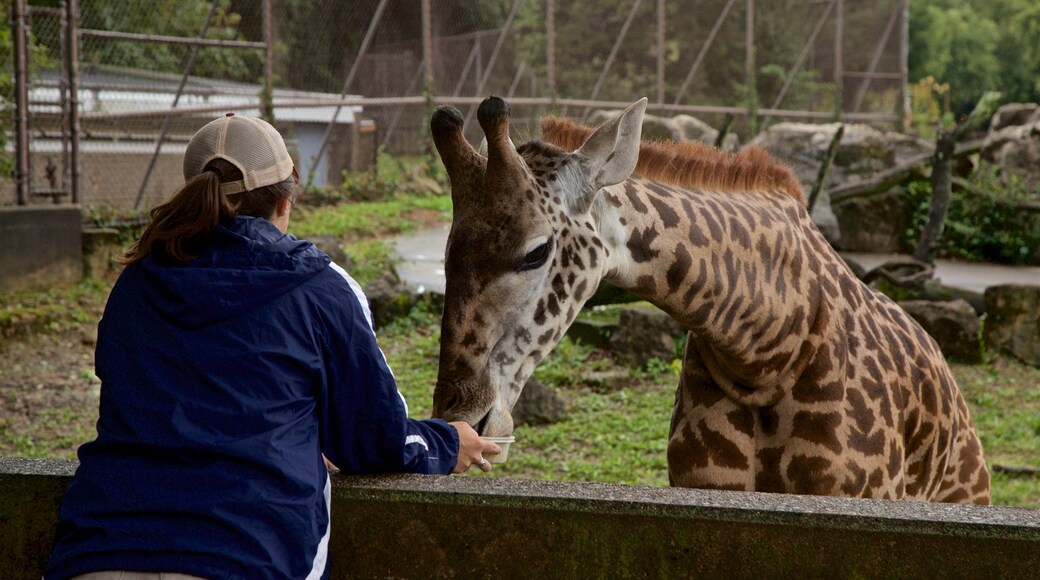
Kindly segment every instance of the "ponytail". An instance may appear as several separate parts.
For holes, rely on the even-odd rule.
[[[137,262],[154,252],[161,257],[178,262],[187,262],[197,257],[209,242],[218,225],[231,223],[238,214],[267,218],[274,214],[278,201],[283,198],[294,199],[297,180],[295,168],[292,176],[280,183],[236,194],[222,195],[220,191],[221,175],[228,175],[227,182],[241,178],[241,173],[232,165],[221,159],[217,159],[202,172],[191,179],[167,201],[153,208],[150,213],[151,220],[138,240],[131,245],[121,260],[122,265],[129,265]]]

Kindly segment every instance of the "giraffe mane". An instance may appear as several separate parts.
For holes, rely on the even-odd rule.
[[[804,189],[789,167],[773,158],[766,150],[751,145],[735,153],[728,153],[701,143],[692,141],[677,142],[669,140],[655,141],[645,140],[641,143],[638,162],[633,174],[650,180],[682,187],[716,191],[781,191],[805,205]],[[578,150],[595,130],[563,118],[549,116],[541,119],[542,138],[546,142],[570,151]]]

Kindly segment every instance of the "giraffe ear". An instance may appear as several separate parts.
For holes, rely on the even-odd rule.
[[[590,136],[576,153],[582,161],[588,183],[592,190],[593,194],[601,188],[622,182],[630,177],[637,164],[640,146],[642,122],[648,100],[644,97],[631,105],[615,118],[604,123]]]

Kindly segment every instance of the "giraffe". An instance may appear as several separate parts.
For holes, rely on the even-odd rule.
[[[491,96],[478,107],[478,120],[487,140],[486,158],[467,144],[461,115],[451,107],[438,107],[431,119],[432,137],[450,179],[454,215],[446,247],[446,289],[433,416],[468,422],[484,435],[505,436],[514,431],[510,412],[533,369],[553,348],[602,280],[628,290],[674,317],[688,332],[669,433],[667,459],[670,484],[684,487],[890,499],[989,504],[989,472],[967,405],[936,342],[894,302],[859,281],[810,221],[800,184],[788,168],[754,147],[733,155],[691,143],[640,143],[645,98],[594,130],[556,117],[541,120],[543,138],[514,147],[509,137],[509,109],[504,100]]]

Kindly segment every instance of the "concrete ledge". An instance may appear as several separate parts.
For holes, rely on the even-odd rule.
[[[1031,578],[1040,570],[1040,511],[1015,508],[962,506],[675,489],[462,477],[387,476],[334,478],[331,555],[333,578],[419,578],[469,576],[504,578],[766,578],[785,577],[808,578]],[[58,504],[75,466],[73,462],[0,459],[0,578],[38,577],[49,551]]]
[[[76,205],[44,205],[0,208],[0,272],[0,291],[4,292],[37,287],[48,287],[53,285],[78,281],[82,275],[81,223],[83,218],[80,207]]]

